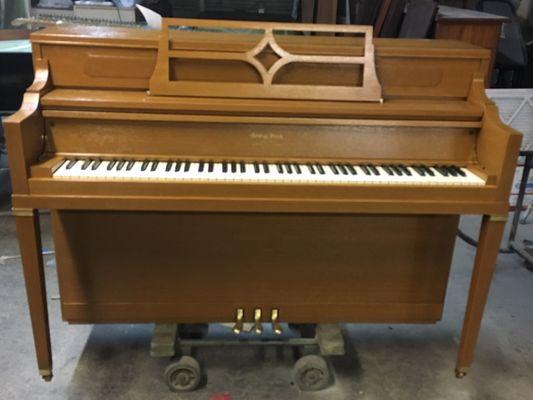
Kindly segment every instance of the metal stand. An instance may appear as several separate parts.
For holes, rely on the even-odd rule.
[[[512,251],[516,253],[525,260],[528,270],[533,271],[533,256],[528,253],[524,248],[524,246],[516,242],[515,239],[521,215],[530,171],[532,167],[533,157],[533,151],[521,151],[519,155],[525,157],[524,165],[515,211],[512,222],[508,243],[508,248]]]

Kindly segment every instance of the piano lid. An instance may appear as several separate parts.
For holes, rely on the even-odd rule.
[[[164,82],[192,84],[187,94],[160,94],[152,87],[154,71],[160,58],[158,48],[161,44],[160,31],[109,27],[69,26],[49,27],[31,34],[35,67],[50,76],[49,87],[41,95],[41,106],[46,110],[93,109],[111,111],[221,115],[275,116],[337,118],[393,119],[479,121],[483,114],[482,108],[471,99],[473,78],[485,76],[490,59],[490,51],[463,42],[438,40],[390,39],[374,39],[375,67],[384,103],[339,98],[338,87],[362,83],[363,64],[290,62],[279,69],[271,86],[299,85],[319,96],[323,93],[312,86],[326,86],[333,98],[316,100],[295,89],[292,98],[250,96],[234,84],[236,79],[257,87],[263,86],[260,75],[255,67],[241,57],[255,47],[263,36],[252,28],[231,29],[223,28],[182,29],[169,31],[170,43],[164,43],[171,51],[180,51],[203,58],[173,58],[168,60],[168,74],[159,76],[163,90],[170,90]],[[274,38],[282,49],[296,56],[313,54],[322,57],[363,57],[365,37],[324,35],[284,34],[278,33]],[[280,57],[268,46],[256,56],[263,63],[267,72]],[[207,53],[225,55],[237,59],[206,58]],[[186,26],[195,25],[195,20],[182,20]],[[222,97],[220,87],[230,88]],[[210,89],[199,93],[201,85]]]
[[[377,102],[382,100],[382,90],[376,74],[372,26],[271,23],[178,19],[163,19],[159,42],[156,66],[150,81],[150,95],[238,98],[251,99],[286,99],[352,101],[370,101]],[[361,41],[352,42],[352,46],[337,54],[332,46],[328,54],[319,54],[315,51],[292,51],[283,45],[283,36],[305,36],[307,43],[319,40],[321,35],[345,37],[361,37]],[[190,47],[183,41],[173,42],[169,39],[171,29],[183,31],[190,37],[208,32],[216,33],[215,41],[225,43],[215,50],[207,51]],[[251,40],[239,46],[234,39],[244,34]]]

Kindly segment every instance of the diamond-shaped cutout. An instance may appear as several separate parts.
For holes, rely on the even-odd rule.
[[[266,44],[263,48],[255,57],[265,68],[267,71],[271,68],[274,63],[278,61],[278,60],[282,58],[274,51],[270,45],[271,44]]]

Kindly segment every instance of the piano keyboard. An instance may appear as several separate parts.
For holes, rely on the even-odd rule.
[[[236,182],[269,183],[320,184],[346,184],[350,185],[367,184],[444,185],[458,185],[477,186],[486,185],[484,180],[466,168],[453,165],[427,165],[381,164],[311,163],[279,162],[275,163],[230,161],[226,162],[179,160],[166,161],[148,160],[141,161],[131,160],[65,159],[52,176],[57,179],[94,180],[135,180],[144,181],[159,180],[183,182]]]

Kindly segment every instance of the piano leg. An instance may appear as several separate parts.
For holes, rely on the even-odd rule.
[[[52,362],[50,338],[44,270],[43,265],[41,239],[40,234],[39,217],[36,210],[28,209],[13,209],[18,237],[26,289],[36,351],[39,373],[46,382],[52,380]]]
[[[497,257],[507,217],[503,216],[485,215],[482,221],[479,239],[471,281],[466,312],[464,320],[462,333],[456,368],[456,377],[461,378],[467,374],[473,359],[476,344],[480,328],[483,312],[488,295],[494,267]]]

